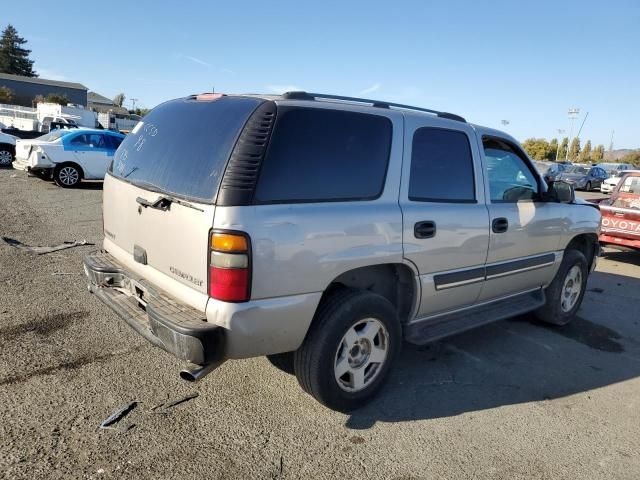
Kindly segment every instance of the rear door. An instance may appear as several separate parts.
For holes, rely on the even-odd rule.
[[[557,204],[541,201],[541,194],[543,190],[542,179],[535,173],[535,169],[526,155],[512,139],[486,135],[481,138],[483,149],[483,161],[486,173],[488,205],[491,229],[486,271],[487,278],[479,299],[485,301],[536,288],[546,283],[552,274],[556,251],[563,233],[564,219],[558,212]]]
[[[239,97],[223,97],[217,100],[201,101],[193,97],[166,102],[152,110],[127,136],[114,156],[113,166],[104,182],[104,214],[105,248],[128,267],[161,288],[169,290],[184,302],[202,310],[206,307],[209,233],[212,227],[218,186],[229,156],[239,134],[248,118],[262,100]],[[152,206],[163,197],[171,200],[164,209]]]
[[[489,239],[489,220],[484,198],[483,182],[475,133],[469,125],[461,122],[449,121],[444,128],[442,119],[432,119],[419,116],[405,115],[405,144],[400,201],[403,217],[403,234],[404,256],[415,264],[419,272],[422,289],[421,305],[417,316],[422,317],[472,305],[478,300],[484,278],[484,269]]]
[[[90,179],[102,178],[108,165],[107,158],[107,151],[106,142],[103,134],[84,132],[72,136],[64,140],[65,150],[69,151],[73,154],[73,158],[68,158],[72,161],[75,160],[81,167],[84,173],[85,178]]]

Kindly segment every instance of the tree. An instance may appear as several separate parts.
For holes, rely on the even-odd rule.
[[[529,138],[524,141],[522,145],[525,150],[532,159],[537,160],[544,160],[547,156],[549,152],[549,143],[545,139],[541,139]]]
[[[143,108],[135,107],[137,108],[128,110],[130,114],[134,114],[142,117],[146,115],[150,110],[149,108]]]
[[[569,140],[568,137],[564,137],[560,145],[560,149],[558,153],[558,157],[557,161],[564,161],[567,155],[567,152]]]
[[[10,88],[3,86],[1,87],[0,88],[0,103],[10,104],[14,101],[15,97],[15,94]]]
[[[122,107],[126,98],[124,93],[118,93],[113,99],[113,103],[119,107]]]
[[[65,106],[69,103],[70,103],[70,99],[65,95],[63,94],[49,93],[44,99],[45,102],[50,103],[56,103]]]
[[[556,155],[558,151],[558,138],[554,138],[550,141],[549,146],[549,151],[547,155],[546,159],[550,161],[556,160]]]
[[[29,55],[32,51],[21,47],[28,42],[23,38],[19,36],[17,31],[10,23],[3,32],[0,41],[0,73],[5,73],[19,75],[29,77],[38,77],[37,73],[33,69],[33,61],[29,59]]]
[[[578,159],[581,162],[589,163],[592,159],[591,142],[592,141],[588,140],[583,148],[580,153]]]
[[[601,163],[604,158],[605,147],[601,144],[598,144],[592,152],[591,157],[591,161],[595,163]]]
[[[569,160],[571,161],[575,161],[577,160],[580,153],[580,141],[578,137],[575,137],[571,142],[571,144],[569,150]]]
[[[44,96],[40,94],[39,94],[35,96],[32,101],[32,105],[34,108],[36,107],[38,103],[43,103],[46,101]]]
[[[639,150],[635,150],[623,156],[620,160],[621,163],[630,163],[637,167],[640,167],[640,152]]]

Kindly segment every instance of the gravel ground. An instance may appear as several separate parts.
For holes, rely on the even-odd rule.
[[[78,247],[42,256],[25,253],[0,241],[0,471],[4,478],[344,478],[424,479],[439,478],[640,479],[640,315],[640,255],[609,252],[600,262],[577,320],[565,328],[544,327],[525,317],[504,321],[421,348],[406,345],[397,367],[383,393],[369,406],[348,416],[327,410],[301,391],[294,377],[273,368],[264,358],[227,363],[195,386],[178,379],[179,361],[146,343],[87,291],[81,265],[82,255],[93,247]],[[96,184],[70,191],[11,170],[0,170],[0,234],[33,245],[53,245],[68,240],[101,241],[101,185]],[[139,402],[133,411],[110,431],[97,428],[110,413],[132,401]],[[191,394],[200,396],[170,408],[153,407]]]

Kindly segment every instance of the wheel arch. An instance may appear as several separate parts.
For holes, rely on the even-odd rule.
[[[571,249],[580,251],[586,258],[590,269],[593,264],[597,250],[598,240],[598,235],[595,233],[582,233],[574,236],[568,243],[564,251]]]
[[[55,165],[54,170],[56,173],[57,171],[65,166],[72,166],[78,169],[78,170],[80,174],[80,178],[81,180],[85,178],[85,174],[83,169],[78,163],[71,161],[66,161],[62,162],[56,163],[56,167]]]
[[[401,263],[385,263],[356,268],[346,271],[332,280],[324,291],[319,303],[318,308],[322,305],[324,299],[339,289],[349,288],[373,292],[387,299],[396,309],[400,323],[405,323],[415,314],[420,298],[420,287],[417,272],[407,264]]]
[[[0,142],[0,148],[6,148],[11,152],[13,157],[15,158],[16,147],[13,144],[5,142]]]

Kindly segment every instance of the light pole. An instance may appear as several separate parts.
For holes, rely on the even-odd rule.
[[[570,108],[568,111],[568,117],[570,121],[570,126],[571,124],[570,130],[569,143],[568,143],[566,155],[565,160],[568,161],[568,156],[572,138],[573,132],[573,128],[575,119],[577,118],[580,112],[580,108]]]
[[[501,124],[506,127],[506,126],[510,124],[510,121],[508,120],[501,120]]]
[[[558,138],[557,150],[556,152],[555,161],[558,162],[558,158],[560,145],[560,138]],[[565,133],[565,130],[563,129],[557,129],[558,134],[559,136]],[[568,145],[567,148],[568,150]]]
[[[132,110],[136,111],[135,110],[135,105],[138,100],[137,98],[132,98],[130,99],[132,103]]]

